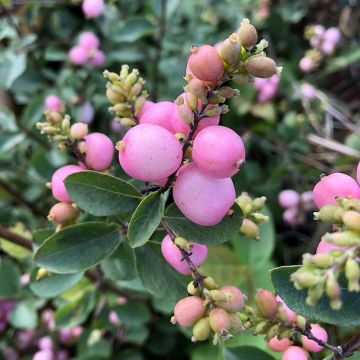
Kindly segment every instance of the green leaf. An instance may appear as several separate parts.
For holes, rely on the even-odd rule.
[[[106,216],[130,212],[134,210],[140,201],[140,193],[136,188],[127,182],[119,178],[109,175],[92,171],[85,171],[69,175],[65,180],[65,185],[68,192],[72,199],[80,208],[89,213],[96,216]]]
[[[45,229],[38,229],[34,231],[33,236],[33,243],[39,246],[48,238],[55,233],[53,229],[43,228]]]
[[[270,355],[262,350],[259,349],[255,347],[249,346],[240,346],[242,347],[232,348],[224,348],[223,353],[224,359],[227,360],[250,360],[248,359],[255,360],[274,360],[274,358]]]
[[[232,216],[226,216],[218,225],[206,227],[195,224],[186,218],[176,206],[175,204],[171,204],[166,210],[164,220],[167,224],[177,235],[193,241],[204,244],[219,244],[228,241],[234,234],[234,233],[240,229],[242,222],[242,212],[240,208],[237,204],[234,204],[232,208],[233,212]]]
[[[26,61],[27,57],[25,52],[6,51],[8,52],[3,52],[3,54],[0,58],[0,75],[1,83],[0,87],[4,87],[5,89],[9,89],[12,85],[15,80],[25,71],[26,67]]]
[[[153,34],[157,30],[147,19],[139,17],[140,18],[133,18],[128,21],[117,31],[113,37],[113,41],[118,42],[130,42],[128,43],[134,42],[146,36]]]
[[[20,288],[20,278],[21,274],[19,269],[16,263],[9,259],[2,256],[0,259],[0,297],[8,298],[12,298],[19,292]]]
[[[56,326],[61,327],[71,327],[79,325],[86,321],[87,317],[93,310],[96,304],[96,296],[95,292],[86,292],[81,298],[74,301],[70,302],[59,308],[57,310],[55,313],[55,322]]]
[[[122,239],[119,226],[115,224],[108,224],[100,222],[90,222],[69,226],[54,234],[43,243],[36,252],[34,256],[34,260],[39,266],[44,267],[55,273],[73,273],[82,271],[95,265],[113,252],[120,243]]]
[[[332,310],[329,305],[329,300],[325,295],[321,297],[316,306],[312,307],[306,305],[307,289],[296,290],[292,282],[290,282],[290,275],[294,272],[299,269],[300,266],[285,266],[283,267],[276,268],[271,271],[272,281],[277,292],[288,306],[292,310],[310,320],[316,322],[321,322],[341,326],[355,326],[360,325],[360,318],[359,314],[360,302],[360,297],[358,293],[352,293],[347,291],[346,288],[342,288],[342,297],[343,305],[340,310]]]
[[[82,278],[83,274],[82,272],[71,274],[52,274],[39,280],[36,280],[36,275],[37,271],[35,271],[30,283],[30,288],[34,294],[40,297],[50,298],[55,297],[74,286]]]
[[[138,302],[132,301],[126,303],[122,305],[118,305],[113,308],[115,310],[125,327],[138,327],[144,325],[150,321],[150,313],[148,307],[142,302]]]
[[[343,53],[338,56],[332,58],[329,62],[325,70],[325,73],[330,73],[336,71],[338,71],[342,69],[347,68],[352,64],[354,63],[358,63],[360,60],[360,50],[358,46],[354,46],[354,47],[346,49]]]
[[[161,244],[148,244],[135,249],[136,265],[139,276],[145,288],[152,294],[157,297],[164,297],[170,302],[174,304],[181,298],[186,295],[185,285],[176,271],[169,266],[162,256],[159,250]]]
[[[2,106],[0,108],[0,132],[3,132],[4,130],[13,132],[17,131],[17,126],[14,113],[7,108]]]
[[[133,248],[141,246],[145,244],[150,238],[158,226],[162,218],[164,212],[165,204],[165,199],[164,195],[158,192],[153,192],[144,198],[136,209],[132,216],[129,224],[128,233],[128,237],[130,245]]]
[[[32,329],[36,327],[38,323],[38,317],[36,309],[32,301],[28,300],[24,300],[26,301],[19,302],[11,312],[9,317],[9,321],[12,326],[16,328],[23,329]]]

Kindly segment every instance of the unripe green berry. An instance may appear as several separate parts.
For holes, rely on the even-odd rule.
[[[343,211],[340,206],[331,204],[330,204],[323,206],[319,211],[314,213],[314,219],[316,220],[320,220],[324,222],[333,224],[338,223],[340,223],[342,220]]]
[[[259,55],[252,57],[245,63],[245,68],[248,73],[253,76],[261,78],[269,78],[276,74],[277,71],[276,64],[272,59],[265,56]]]
[[[199,341],[203,341],[208,339],[210,335],[211,331],[210,323],[208,317],[200,319],[196,322],[193,328],[193,335],[191,339],[194,342]]]
[[[259,238],[259,229],[257,225],[252,221],[250,219],[244,218],[240,229],[240,232],[246,236],[252,239],[258,240]]]
[[[191,295],[196,295],[198,293],[199,287],[200,286],[195,287],[194,282],[195,281],[191,281],[188,285],[187,288],[187,292]]]
[[[346,261],[345,268],[345,275],[348,281],[348,290],[351,291],[359,292],[360,290],[360,282],[359,284],[360,276],[360,268],[359,263],[354,259],[350,258]]]
[[[217,289],[218,287],[218,286],[215,281],[212,277],[208,277],[208,276],[203,279],[204,286],[209,290]]]

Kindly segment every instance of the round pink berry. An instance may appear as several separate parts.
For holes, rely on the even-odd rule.
[[[75,165],[66,165],[56,170],[53,175],[51,181],[51,185],[52,193],[53,197],[59,201],[71,203],[71,199],[68,194],[64,184],[64,179],[71,174],[83,171],[83,168],[79,166]]]
[[[42,350],[37,352],[36,352],[33,357],[32,360],[55,360],[54,353],[50,350]]]
[[[91,59],[91,63],[96,66],[98,67],[102,66],[105,62],[106,56],[105,58],[105,53],[101,50],[97,50]]]
[[[139,118],[140,123],[141,123],[141,119],[142,117],[155,103],[149,100],[146,100],[140,111],[138,116]]]
[[[196,296],[189,296],[182,299],[175,305],[174,312],[174,317],[172,321],[177,323],[182,326],[189,327],[193,326],[195,322],[201,318],[205,314],[205,309],[204,304],[202,299]]]
[[[60,224],[67,222],[75,218],[76,217],[78,212],[76,208],[74,208],[71,204],[64,202],[60,202],[56,204],[50,209],[50,211],[48,217],[49,221],[54,221],[55,223]]]
[[[49,351],[53,350],[54,346],[52,339],[50,336],[46,336],[39,339],[38,344],[40,350],[49,350]]]
[[[231,320],[228,314],[224,309],[220,308],[215,308],[210,311],[209,315],[209,319],[210,325],[213,331],[216,333],[220,334],[230,329],[231,325]]]
[[[307,57],[303,57],[300,61],[299,64],[300,69],[305,72],[308,72],[312,70],[314,66],[313,60],[311,58]]]
[[[288,321],[291,322],[295,322],[297,317],[297,314],[289,308],[285,302],[282,299],[278,294],[276,297],[277,302],[280,303],[280,307],[284,310],[287,316]]]
[[[357,175],[357,181],[359,184],[360,186],[360,163],[359,161],[357,168],[357,172],[356,177]]]
[[[335,49],[335,44],[330,41],[324,41],[320,46],[320,48],[323,53],[327,55],[332,55],[334,53]]]
[[[321,37],[319,38],[323,37],[323,36],[325,32],[325,27],[322,25],[319,24],[314,26],[313,30],[316,36]]]
[[[172,133],[160,126],[151,124],[139,124],[129,130],[123,138],[117,145],[119,152],[119,161],[121,166],[128,175],[136,179],[146,181],[154,181],[159,179],[166,178],[176,171],[179,167],[182,161],[182,146]]]
[[[286,349],[284,353],[283,352],[282,360],[307,360],[308,358],[308,356],[306,352],[301,348],[297,346],[291,346],[287,349]]]
[[[300,196],[297,191],[289,189],[288,189],[280,192],[279,195],[278,200],[281,207],[286,208],[290,208],[297,207],[300,201]]]
[[[70,129],[70,135],[72,139],[76,140],[80,140],[84,138],[88,133],[88,125],[84,123],[80,122],[72,125]]]
[[[171,239],[169,235],[166,235],[162,241],[161,246],[161,250],[164,257],[167,262],[176,270],[180,273],[184,275],[191,274],[191,270],[187,264],[186,261],[182,261],[183,257],[180,250],[174,243]],[[208,249],[206,245],[199,244],[197,243],[193,243],[190,258],[196,267],[201,266],[206,259],[208,253]]]
[[[301,338],[303,346],[305,349],[311,352],[320,352],[323,348],[323,346],[321,346],[314,341],[309,339],[305,336],[303,335]],[[314,336],[319,339],[325,342],[327,342],[328,338],[328,335],[325,329],[323,328],[318,324],[311,324],[311,331]]]
[[[205,45],[198,48],[194,47],[191,49],[192,53],[189,59],[189,66],[192,73],[195,77],[199,79],[204,81],[215,82],[219,80],[222,76],[224,72],[224,67],[221,59],[217,50],[213,46]]]
[[[199,132],[194,141],[192,153],[193,160],[200,171],[209,176],[220,178],[225,178],[230,177],[237,173],[245,159],[245,148],[241,137],[231,129],[223,126],[209,126]]]
[[[79,121],[83,123],[89,124],[93,121],[94,115],[94,109],[90,102],[88,101],[86,101],[81,108],[80,112],[80,116]]]
[[[297,221],[298,217],[298,209],[296,208],[289,208],[285,210],[283,214],[283,221],[289,225],[292,226],[294,226],[299,222]]]
[[[100,44],[99,38],[93,33],[91,32],[85,32],[81,34],[79,38],[79,46],[88,50],[93,50],[98,48]]]
[[[21,284],[25,286],[29,284],[30,282],[30,275],[29,273],[25,273],[21,276],[20,280]]]
[[[323,36],[324,42],[328,42],[333,44],[335,46],[341,39],[341,34],[340,30],[336,27],[332,27],[328,29],[327,29],[324,34]]]
[[[86,154],[85,161],[87,166],[92,169],[98,171],[102,171],[108,168],[111,164],[113,158],[114,152],[114,146],[110,138],[103,134],[95,132],[90,134],[85,137],[85,142]]]
[[[288,349],[291,345],[292,344],[290,340],[287,338],[279,339],[276,337],[274,337],[268,341],[268,346],[272,351],[279,352],[283,352]]]
[[[47,110],[55,112],[61,112],[63,105],[61,100],[58,96],[54,95],[48,95],[45,99],[44,105],[46,109]]]
[[[316,91],[314,87],[311,84],[307,83],[303,83],[301,86],[301,95],[303,99],[308,101],[314,99],[316,95]]]
[[[82,4],[82,10],[86,18],[93,18],[97,17],[101,15],[104,9],[104,4],[103,0],[84,0]]]
[[[350,197],[360,199],[360,187],[358,183],[351,177],[345,174],[341,173],[334,173],[327,176],[322,177],[320,181],[316,184],[313,190],[313,198],[316,205],[319,209],[325,205],[330,204],[337,204],[336,197]]]
[[[229,211],[235,200],[236,195],[234,186],[230,178],[221,179],[208,176],[200,172],[196,165],[192,163],[183,167],[179,172],[173,190],[174,201],[180,210],[188,219],[197,224],[205,226],[210,226],[218,224]]]
[[[338,246],[334,244],[325,242],[326,241],[321,240],[318,245],[316,250],[316,254],[325,254],[333,250],[344,250],[344,247]]]
[[[72,63],[76,65],[81,65],[85,64],[88,60],[88,58],[89,58],[87,49],[84,48],[80,46],[76,46],[72,48],[69,53],[69,58]]]
[[[152,124],[160,126],[171,132],[174,132],[173,128],[171,124],[171,119],[174,113],[177,112],[177,106],[173,102],[165,101],[160,102],[147,105],[148,109],[143,112],[140,116],[139,120],[140,124]]]
[[[240,289],[234,286],[225,286],[221,288],[219,290],[227,296],[228,296],[228,300],[223,302],[218,302],[215,304],[228,312],[236,312],[240,310],[244,307],[245,303],[245,299]]]

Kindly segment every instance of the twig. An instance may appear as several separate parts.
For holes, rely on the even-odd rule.
[[[27,249],[32,250],[32,242],[29,240],[21,236],[20,236],[9,230],[4,226],[2,225],[0,225],[0,237],[5,239],[15,244],[23,247]]]
[[[359,331],[342,347],[343,351],[343,355],[341,356],[334,355],[337,360],[341,360],[351,356],[356,351],[360,348],[360,331]]]

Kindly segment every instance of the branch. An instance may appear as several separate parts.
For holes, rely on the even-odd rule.
[[[360,347],[360,332],[359,330],[343,347],[342,345],[343,352],[342,356],[338,356],[336,354],[335,357],[337,360],[342,360],[353,355]]]
[[[32,242],[29,240],[12,232],[2,225],[0,225],[0,237],[5,239],[15,244],[23,247],[27,249],[32,250]]]

